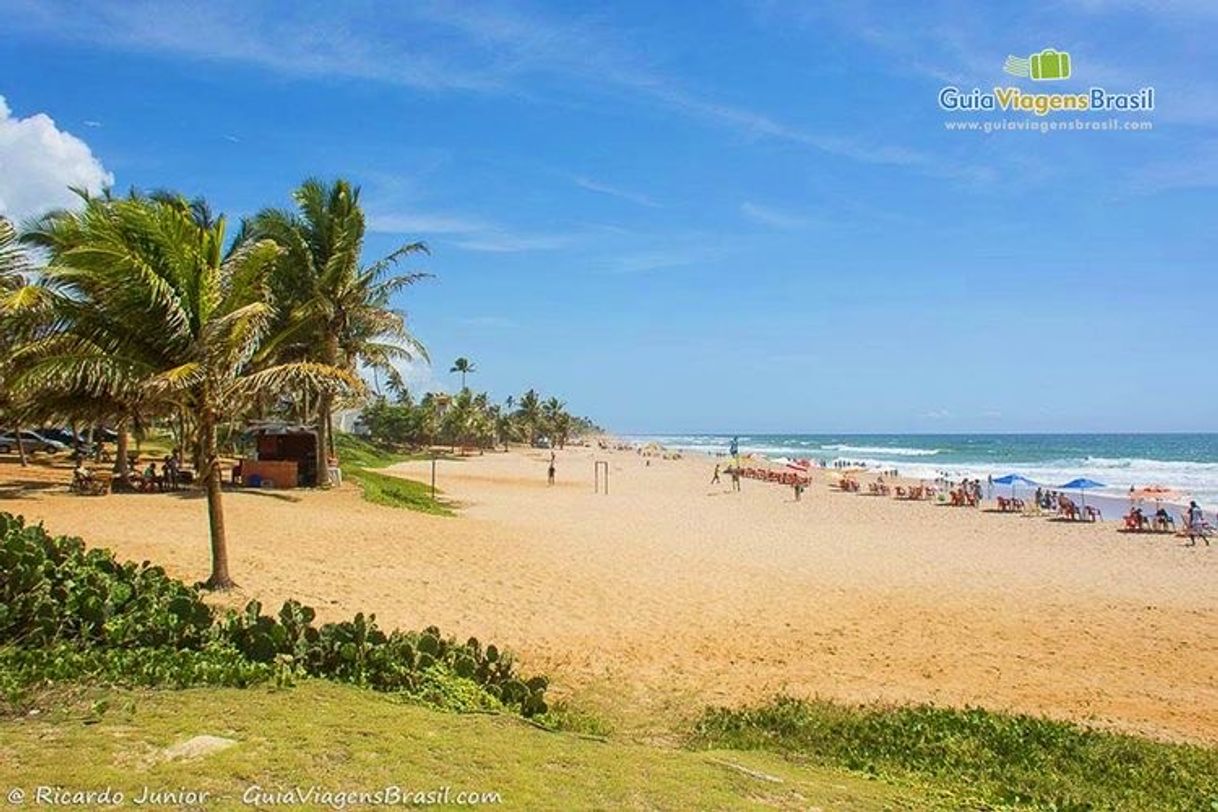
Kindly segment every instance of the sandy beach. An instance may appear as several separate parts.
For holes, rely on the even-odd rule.
[[[551,674],[556,695],[570,697],[641,735],[658,728],[652,720],[691,716],[708,703],[737,705],[784,692],[850,701],[924,701],[1041,713],[1164,738],[1218,742],[1218,548],[1188,548],[1175,536],[1122,535],[1113,524],[1071,524],[836,492],[821,472],[798,504],[789,489],[745,480],[741,494],[708,483],[714,463],[705,457],[646,461],[632,452],[569,448],[558,453],[558,485],[545,486],[547,452],[519,450],[439,463],[439,487],[460,506],[457,518],[435,517],[365,503],[351,484],[335,491],[235,492],[226,496],[232,572],[241,589],[220,600],[236,604],[255,597],[271,608],[290,596],[316,606],[323,621],[373,611],[383,627],[437,625],[447,633],[498,642],[514,650],[527,669]],[[204,501],[196,495],[69,496],[62,487],[31,487],[64,474],[0,465],[0,507],[132,558],[160,562],[174,575],[197,581],[209,571]],[[611,493],[593,493],[593,459],[610,462]],[[406,463],[392,473],[425,480],[426,463]]]

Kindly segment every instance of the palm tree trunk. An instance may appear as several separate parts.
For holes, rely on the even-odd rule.
[[[127,421],[124,417],[118,421],[116,425],[117,438],[116,443],[116,463],[115,470],[120,481],[125,486],[129,486],[129,479],[130,475],[128,455],[129,441],[127,430]]]
[[[14,435],[18,451],[20,466],[23,468],[28,466],[28,461],[21,434],[21,423],[17,421],[14,427]]]
[[[331,484],[328,471],[329,451],[331,442],[330,419],[333,397],[329,392],[323,392],[319,397],[318,406],[316,465],[317,469],[316,482],[318,487],[328,488]]]
[[[209,411],[200,416],[200,447],[204,464],[202,470],[207,499],[212,559],[212,572],[203,587],[213,590],[227,590],[235,586],[229,574],[227,552],[227,544],[223,510],[221,480],[222,474],[218,457],[216,437],[215,418]]]
[[[323,389],[318,398],[317,443],[317,470],[316,485],[323,488],[329,488],[331,484],[329,473],[329,458],[332,448],[332,430],[331,421],[334,396],[332,392]],[[331,334],[325,337],[322,362],[330,366],[337,366],[340,354],[338,340],[335,335]]]

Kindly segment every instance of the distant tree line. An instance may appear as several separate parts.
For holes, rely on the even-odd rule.
[[[569,414],[564,403],[555,397],[545,398],[532,388],[518,397],[510,396],[502,403],[494,403],[486,392],[475,393],[467,387],[455,395],[428,393],[416,403],[406,391],[400,391],[394,401],[381,396],[373,400],[361,412],[360,424],[374,442],[400,448],[416,448],[440,445],[458,447],[492,448],[512,443],[536,444],[543,441],[561,449],[573,438],[601,431],[590,419]]]

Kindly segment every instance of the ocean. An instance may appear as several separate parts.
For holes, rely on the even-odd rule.
[[[896,468],[902,476],[931,480],[943,474],[950,479],[999,477],[1014,472],[1050,488],[1082,476],[1105,484],[1104,488],[1088,491],[1089,495],[1123,498],[1131,487],[1168,486],[1198,501],[1203,507],[1218,508],[1218,434],[1200,434],[942,434],[903,435],[739,434],[740,452],[752,452],[774,460],[800,459],[852,462],[878,468]],[[676,449],[726,453],[732,435],[704,434],[667,434],[630,437],[634,442],[655,442]]]

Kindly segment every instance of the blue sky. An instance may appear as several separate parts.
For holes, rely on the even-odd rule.
[[[65,182],[178,189],[236,217],[288,201],[289,190],[307,175],[348,177],[361,185],[371,223],[370,259],[407,240],[424,239],[433,255],[417,266],[437,276],[403,296],[413,329],[432,352],[436,370],[412,369],[416,385],[456,387],[450,359],[467,354],[480,368],[471,383],[501,396],[535,385],[618,431],[995,431],[1218,430],[1218,378],[1212,370],[1218,255],[1218,3],[1123,0],[1044,3],[901,2],[505,3],[78,4],[0,0],[0,210],[17,217],[57,202]],[[1121,119],[1152,121],[1150,132],[949,132],[935,98],[946,83],[967,89],[1014,85],[1028,92],[1156,87],[1157,110]],[[1051,87],[1002,74],[1003,60],[1050,46],[1071,52],[1074,76]],[[1028,118],[999,112],[973,119]]]

